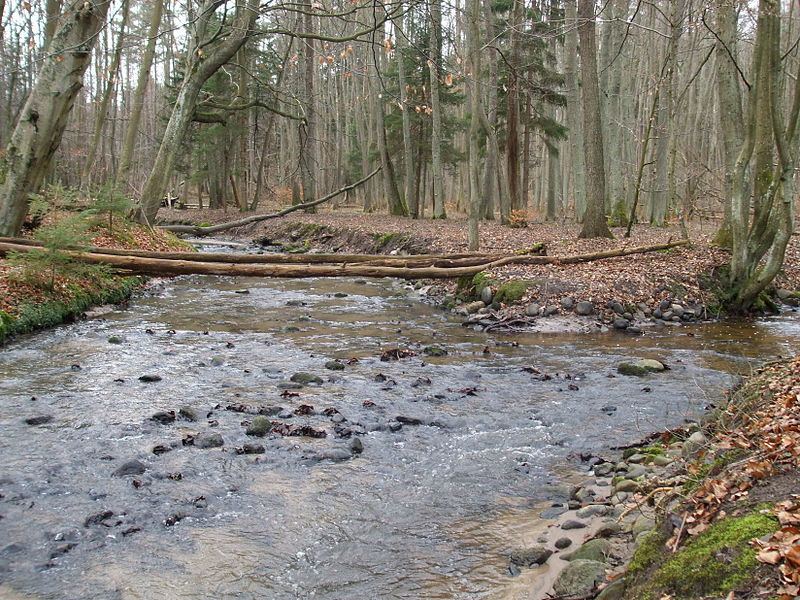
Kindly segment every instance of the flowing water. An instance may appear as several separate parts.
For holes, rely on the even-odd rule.
[[[488,335],[461,327],[451,315],[420,301],[398,281],[229,279],[195,276],[175,279],[102,316],[15,340],[0,352],[0,599],[418,599],[522,598],[507,568],[507,553],[529,543],[530,526],[543,502],[565,499],[568,490],[561,472],[581,468],[579,453],[599,453],[695,417],[756,360],[794,352],[800,342],[800,323],[793,314],[761,321],[672,328],[640,335]],[[225,409],[237,405],[278,407],[271,419],[326,431],[327,437],[286,436],[248,437],[244,428],[254,415]],[[642,357],[659,358],[672,369],[643,378],[613,376],[617,363]],[[160,424],[149,419],[155,412],[192,408],[200,420]],[[225,446],[207,449],[180,443],[197,432],[220,433]],[[291,390],[287,382],[296,371],[320,375],[324,383]],[[135,458],[146,466],[145,473],[114,478],[115,469]],[[397,348],[417,353],[397,360],[380,361],[381,353]],[[264,454],[236,454],[247,443],[262,443]],[[422,350],[430,345],[447,349],[447,356],[429,358]],[[336,358],[347,364],[343,371],[330,371],[323,365]],[[51,422],[30,426],[25,419],[50,415]],[[363,441],[363,453],[349,455],[354,438]],[[312,414],[293,414],[302,405],[313,405]],[[156,456],[151,450],[160,444],[172,450]],[[161,381],[141,382],[141,375],[159,375]]]

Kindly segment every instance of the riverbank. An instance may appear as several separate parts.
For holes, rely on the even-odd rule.
[[[796,413],[800,381],[800,357],[771,362],[756,371],[724,404],[711,412],[702,424],[659,434],[625,449],[619,460],[607,461],[592,457],[594,477],[574,486],[568,503],[555,504],[539,514],[541,519],[550,523],[535,545],[510,554],[511,572],[530,571],[525,578],[536,582],[535,599],[655,600],[664,598],[693,600],[767,598],[786,600],[800,596],[800,449],[800,421]]]
[[[577,264],[509,265],[485,271],[469,281],[417,285],[437,297],[443,305],[463,315],[468,325],[488,331],[589,332],[616,329],[637,333],[649,326],[665,327],[720,317],[719,302],[715,294],[720,278],[720,271],[729,259],[728,253],[711,244],[718,223],[700,221],[687,224],[692,245]],[[422,220],[358,213],[294,214],[283,219],[264,221],[227,232],[226,237],[240,241],[251,241],[293,252],[311,251],[402,254],[466,252],[466,220],[458,217],[440,221]],[[565,256],[661,244],[682,239],[677,224],[662,228],[634,225],[630,238],[624,238],[624,228],[612,228],[615,239],[578,240],[579,225],[561,223],[532,223],[526,227],[512,228],[485,221],[481,225],[481,250],[491,253],[513,253],[539,245],[548,256]],[[799,301],[796,291],[800,289],[800,242],[795,235],[788,249],[784,268],[773,284],[772,295],[776,304],[761,307],[768,311],[782,305],[788,310]],[[172,211],[164,212],[165,221],[224,223],[240,215],[223,211]]]
[[[79,318],[86,311],[97,305],[121,303],[147,278],[118,275],[104,268],[86,268],[69,261],[67,256],[54,249],[26,258],[0,257],[0,344],[14,336],[50,327]],[[161,251],[191,248],[171,234],[149,229],[117,218],[112,231],[101,225],[92,226],[87,232],[84,245],[125,249],[143,249]]]

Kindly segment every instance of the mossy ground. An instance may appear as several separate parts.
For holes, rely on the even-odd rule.
[[[756,549],[750,545],[750,540],[770,534],[779,528],[778,520],[755,509],[742,516],[729,516],[711,525],[706,531],[692,538],[674,554],[665,548],[666,537],[660,532],[651,532],[641,543],[628,568],[628,587],[625,597],[630,600],[648,600],[668,595],[677,599],[699,598],[708,595],[725,595],[732,590],[747,587],[747,582],[752,579],[759,564],[756,558]]]
[[[0,345],[9,338],[18,335],[68,322],[93,306],[120,302],[128,298],[133,290],[144,281],[142,277],[106,277],[89,287],[72,284],[68,286],[68,294],[58,294],[42,297],[34,301],[23,303],[19,308],[16,317],[0,310]]]

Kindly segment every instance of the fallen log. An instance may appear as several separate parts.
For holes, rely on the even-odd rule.
[[[345,186],[321,198],[312,201],[291,206],[277,212],[263,215],[255,215],[231,222],[210,226],[178,225],[167,225],[159,226],[160,229],[177,233],[184,233],[200,237],[214,234],[235,228],[270,219],[278,218],[295,211],[315,207],[357,187],[368,181],[381,170],[381,165],[368,175],[356,182]]]
[[[266,264],[254,262],[238,263],[195,260],[195,257],[202,259],[203,254],[192,254],[192,260],[122,255],[102,252],[68,252],[77,260],[94,264],[105,263],[126,272],[163,275],[203,274],[234,276],[283,277],[291,278],[352,276],[380,278],[389,277],[410,279],[429,278],[451,278],[472,275],[485,270],[509,264],[567,264],[597,260],[666,249],[688,244],[687,239],[653,246],[618,249],[588,254],[559,257],[510,255],[501,257],[486,256],[479,264],[470,265],[442,266],[431,265],[416,267],[399,264],[389,265],[343,261],[341,256],[327,264]],[[35,246],[0,242],[0,256],[9,251],[29,251]]]
[[[491,262],[505,256],[505,254],[467,253],[406,255],[400,256],[373,254],[338,254],[330,253],[298,254],[278,253],[256,254],[232,253],[204,253],[183,251],[161,252],[141,250],[92,247],[73,250],[98,254],[202,262],[219,262],[233,264],[300,264],[361,263],[376,266],[419,267],[436,266],[445,268],[459,266],[471,266]],[[34,247],[42,247],[41,242],[24,238],[10,238],[0,237],[0,244],[5,244]]]

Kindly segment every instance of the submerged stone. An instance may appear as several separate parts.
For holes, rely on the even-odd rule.
[[[322,377],[305,372],[298,372],[291,376],[290,381],[304,385],[312,384],[319,385],[323,383]]]

